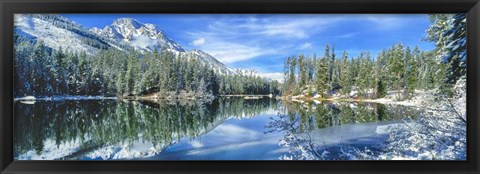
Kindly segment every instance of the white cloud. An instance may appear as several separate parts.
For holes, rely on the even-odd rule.
[[[343,17],[332,17],[326,18],[318,16],[275,15],[258,17],[253,15],[242,16],[234,15],[230,15],[208,23],[208,29],[201,31],[188,32],[193,41],[191,45],[194,45],[215,57],[220,61],[226,64],[229,64],[241,61],[245,61],[263,56],[272,55],[284,55],[286,50],[299,49],[298,41],[305,42],[304,40],[324,30],[332,23],[339,21]],[[307,49],[312,46],[310,42],[302,45],[303,49]]]
[[[194,40],[192,43],[192,45],[197,46],[203,45],[205,42],[206,41],[205,38],[201,38]]]
[[[206,52],[210,53],[220,61],[227,64],[242,61],[248,60],[259,56],[266,55],[274,53],[274,51],[270,50],[266,50],[259,47],[252,47],[250,46],[233,43],[218,43],[216,47],[209,48],[205,48]]]
[[[299,49],[311,49],[312,47],[312,43],[306,42],[308,43],[305,43],[301,45],[300,45]]]
[[[336,36],[339,38],[350,38],[358,34],[356,33],[358,32],[351,32],[353,33],[348,33]]]
[[[418,16],[417,14],[411,15],[401,14],[403,15],[382,15],[374,14],[376,15],[370,14],[367,14],[363,15],[359,15],[359,17],[364,17],[362,18],[372,23],[373,29],[382,30],[389,30],[398,29],[398,27],[402,27],[403,26],[408,25],[409,18],[413,17]]]
[[[334,23],[344,18],[340,17],[332,17],[326,18],[319,16],[300,16],[292,15],[290,16],[277,16],[259,19],[252,17],[244,19],[237,19],[241,23],[233,25],[228,21],[224,21],[220,20],[210,24],[209,27],[212,31],[219,33],[241,33],[245,35],[251,35],[274,36],[284,38],[292,38],[303,39],[307,38],[313,34],[323,30],[330,24]]]
[[[227,40],[215,37],[216,36],[210,36],[206,35],[203,40],[210,40],[202,45],[199,45],[198,48],[210,54],[216,58],[221,62],[226,64],[238,62],[247,60],[255,58],[259,56],[274,54],[278,53],[278,50],[273,49],[269,48],[263,48],[259,46],[248,43],[241,43],[234,40]]]
[[[258,73],[259,76],[268,78],[272,80],[276,80],[280,82],[283,82],[284,78],[284,74],[280,72],[274,72],[272,73]]]

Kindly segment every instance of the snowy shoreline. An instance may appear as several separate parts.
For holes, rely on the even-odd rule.
[[[27,97],[14,98],[14,101],[51,101],[70,100],[114,100],[118,99],[118,97],[114,97],[96,96],[59,96],[43,97],[39,97],[39,98],[32,96],[25,96]]]
[[[434,95],[433,91],[424,91],[416,90],[411,99],[401,100],[395,100],[396,95],[397,95],[398,91],[389,91],[387,96],[383,97],[384,98],[370,99],[351,98],[347,98],[344,96],[336,96],[329,98],[321,98],[318,94],[312,97],[308,97],[304,95],[281,97],[281,99],[289,101],[297,102],[302,103],[308,102],[321,103],[322,101],[335,102],[361,102],[370,103],[389,104],[407,106],[415,106],[420,107],[425,105],[429,99],[427,98]]]

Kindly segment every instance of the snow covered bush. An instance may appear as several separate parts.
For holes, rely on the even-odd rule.
[[[432,100],[428,102],[430,105],[428,110],[416,120],[405,121],[405,124],[401,124],[391,127],[390,132],[390,138],[384,154],[380,155],[380,159],[392,159],[427,160],[466,160],[466,88],[465,77],[457,82],[455,86],[455,96],[451,100],[441,95],[438,97],[444,100]]]

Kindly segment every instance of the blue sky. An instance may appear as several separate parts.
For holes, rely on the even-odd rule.
[[[425,31],[430,24],[428,15],[424,14],[299,14],[295,15],[285,14],[256,15],[252,14],[64,14],[64,16],[89,28],[96,27],[101,28],[112,23],[115,19],[125,17],[133,18],[143,23],[152,23],[165,32],[168,36],[188,50],[193,49],[200,49],[212,55],[230,67],[235,68],[244,68],[253,69],[268,76],[279,76],[283,68],[283,62],[286,57],[300,54],[311,55],[315,52],[319,55],[323,55],[324,48],[327,43],[335,47],[336,54],[340,56],[345,49],[350,56],[357,56],[362,51],[369,51],[375,56],[384,48],[388,48],[397,43],[402,43],[411,47],[418,45],[421,49],[430,50],[434,48],[433,43],[420,40],[425,37]]]

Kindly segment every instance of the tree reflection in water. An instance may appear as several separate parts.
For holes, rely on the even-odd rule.
[[[271,120],[267,120],[255,131],[271,133],[277,132],[272,143],[276,146],[276,140],[280,141],[281,146],[268,148],[288,148],[291,155],[282,158],[301,159],[345,159],[350,157],[342,156],[345,144],[355,145],[356,149],[366,147],[360,142],[347,142],[349,136],[363,133],[356,130],[346,133],[344,129],[335,129],[347,125],[360,125],[368,123],[386,122],[408,118],[415,111],[406,107],[366,103],[335,103],[307,104],[287,103],[266,97],[261,99],[248,100],[237,97],[230,98],[220,98],[207,102],[178,101],[166,102],[109,100],[53,101],[38,101],[34,103],[26,104],[19,102],[15,103],[14,153],[15,159],[57,159],[64,160],[87,159],[118,159],[145,158],[157,155],[183,139],[192,140],[208,133],[231,118],[243,118],[237,121],[247,123],[263,113],[281,108],[271,115]],[[326,136],[335,137],[341,136],[346,139],[335,144],[319,139]],[[122,150],[128,151],[130,147],[138,148],[133,156],[121,155]],[[264,149],[269,151],[273,151],[281,149]]]
[[[32,104],[15,103],[14,155],[16,159],[28,158],[23,155],[33,152],[37,155],[43,155],[43,159],[81,159],[87,154],[104,146],[123,144],[131,144],[137,142],[146,142],[159,153],[168,146],[184,137],[194,138],[207,132],[225,120],[232,117],[238,118],[251,117],[255,116],[271,107],[276,107],[277,103],[274,99],[266,98],[254,100],[245,100],[241,98],[221,98],[208,102],[177,101],[171,102],[162,102],[107,100],[57,101],[39,101]],[[68,154],[55,156],[48,156],[52,148],[61,148],[68,145],[72,146]]]
[[[379,153],[382,149],[382,141],[377,142],[359,143],[359,140],[331,140],[332,136],[327,134],[338,134],[334,138],[341,139],[347,137],[352,137],[360,139],[366,139],[361,134],[370,127],[376,128],[377,123],[382,123],[402,120],[403,119],[415,119],[411,116],[417,115],[421,111],[415,108],[397,105],[388,105],[373,103],[351,103],[347,102],[341,103],[332,103],[326,102],[319,104],[310,104],[288,103],[284,104],[284,113],[272,118],[272,120],[266,127],[267,133],[280,132],[285,132],[283,139],[279,143],[289,149],[290,155],[281,156],[280,159],[291,160],[340,160],[363,159],[369,159]],[[377,140],[379,138],[372,138],[367,141]],[[347,131],[349,130],[360,130],[360,132]],[[350,143],[354,141],[359,144]],[[317,131],[322,129],[326,131]],[[334,144],[328,141],[334,141]],[[328,137],[331,139],[324,139]]]

